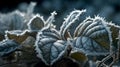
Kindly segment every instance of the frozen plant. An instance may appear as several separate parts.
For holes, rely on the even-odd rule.
[[[79,65],[82,66],[84,66],[84,64],[87,60],[87,56],[97,56],[101,55],[105,56],[109,54],[111,55],[114,51],[115,45],[112,43],[114,43],[116,36],[113,35],[114,31],[115,30],[119,30],[119,25],[118,27],[111,23],[105,21],[104,18],[98,17],[100,16],[95,16],[95,18],[88,17],[82,22],[77,26],[72,36],[69,29],[72,24],[76,22],[79,17],[82,13],[86,12],[86,10],[73,10],[67,17],[60,28],[60,30],[55,29],[50,26],[46,26],[41,29],[41,31],[39,31],[37,35],[37,39],[35,44],[36,48],[35,49],[38,54],[36,55],[47,65],[52,65],[57,61],[62,58],[66,57],[66,56],[71,58],[71,59],[75,60],[79,63],[84,63]],[[84,60],[80,59],[82,54],[83,58],[84,56]],[[114,30],[112,29],[114,28]],[[114,41],[113,40],[114,38]]]
[[[37,3],[31,2],[31,5],[30,3],[29,7],[27,11],[29,11],[27,13],[23,12],[21,12],[18,10],[13,11],[6,14],[2,13],[0,15],[1,15],[0,18],[0,37],[1,35],[0,40],[1,40],[5,39],[4,38],[5,31],[7,30],[11,31],[12,30],[23,30],[27,29],[27,24],[28,22],[34,15],[33,11],[36,4]]]
[[[44,26],[49,26],[49,25],[54,28],[55,28],[55,25],[52,24],[52,22],[55,22],[50,20],[54,20],[56,14],[54,10],[54,12],[50,14],[52,15],[45,21],[42,16],[41,16],[38,14],[37,14],[30,20],[29,21],[27,25],[28,29],[22,30],[18,29],[20,30],[9,30],[11,31],[6,30],[5,33],[5,39],[8,40],[13,40],[19,44],[18,46],[20,46],[20,51],[19,49],[20,54],[21,55],[16,58],[20,60],[16,60],[18,61],[14,63],[17,63],[19,64],[19,61],[23,61],[22,63],[27,64],[29,61],[29,63],[33,62],[33,61],[37,63],[38,61],[37,57],[35,55],[34,46],[33,46],[35,42],[36,38],[36,36],[37,32],[41,30]],[[16,48],[11,46],[7,48],[6,48],[8,51],[13,50],[11,54],[11,52],[5,54],[9,55],[6,57],[10,57],[11,59],[15,59],[12,57],[16,56]],[[6,55],[2,53],[5,52],[5,51],[1,49],[0,54]],[[3,46],[1,43],[1,48],[4,47],[4,46],[6,47],[8,44],[6,46],[4,45],[4,44],[3,42]],[[7,43],[9,42],[7,41],[4,42]],[[0,66],[5,65],[3,64],[1,65]],[[27,61],[24,61],[25,59]],[[11,43],[10,45],[12,45]],[[9,50],[8,48],[10,48]],[[13,45],[14,47],[14,44]],[[32,59],[34,60],[31,60]]]
[[[99,67],[102,66],[111,66],[118,60],[119,50],[118,45],[116,45],[118,41],[116,38],[117,38],[119,33],[118,32],[120,29],[120,27],[110,22],[107,22],[104,18],[97,16],[96,16],[93,18],[89,17],[85,18],[86,19],[81,22],[78,21],[78,20],[81,15],[82,14],[86,12],[86,10],[74,10],[65,18],[63,23],[60,28],[60,30],[56,29],[56,25],[55,25],[52,23],[57,21],[55,21],[55,17],[57,14],[55,11],[51,13],[51,16],[46,20],[44,20],[44,18],[38,14],[34,15],[29,21],[26,25],[27,27],[27,29],[23,30],[16,30],[6,31],[6,35],[5,36],[7,40],[12,40],[12,39],[19,44],[22,55],[18,57],[20,61],[21,60],[25,59],[23,60],[29,61],[29,63],[30,63],[34,61],[36,63],[41,60],[44,64],[51,67],[56,65],[59,66],[66,66],[67,62],[65,63],[60,61],[64,61],[64,59],[66,59],[73,62],[73,63],[77,63],[79,67],[84,67],[88,61],[92,62],[91,58],[88,57],[91,56],[96,58],[93,64],[91,64],[91,66],[94,65]],[[75,22],[79,22],[79,24],[75,27],[74,31],[71,32],[70,28]],[[104,56],[106,57],[101,60],[100,60],[97,58],[96,57],[98,56]],[[109,64],[105,62],[112,58],[113,58],[112,62]],[[15,52],[16,50],[15,46],[11,49],[15,49],[11,52]],[[2,43],[1,47],[2,47],[6,46]],[[1,54],[5,51],[1,50],[0,53]],[[8,42],[4,42],[7,43],[9,46]],[[11,48],[13,45],[12,46],[7,48]],[[24,63],[28,63],[24,61]],[[117,53],[117,58],[116,56]],[[38,57],[39,59],[36,58]],[[36,50],[36,54],[35,52]],[[28,56],[29,54],[29,58]]]

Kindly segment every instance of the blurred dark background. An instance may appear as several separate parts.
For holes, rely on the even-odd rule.
[[[38,3],[37,4],[34,10],[34,13],[39,13],[45,17],[45,18],[49,16],[51,12],[56,11],[58,14],[56,20],[57,18],[58,22],[64,21],[63,20],[63,18],[67,16],[65,15],[67,15],[72,11],[75,9],[87,9],[87,11],[84,16],[84,17],[88,16],[92,16],[93,17],[94,15],[98,15],[102,17],[106,17],[104,18],[108,21],[112,21],[117,24],[120,25],[120,0],[0,0],[0,11],[1,13],[5,13],[13,11],[17,9],[24,12],[24,10],[25,12],[27,8],[31,1],[34,2]]]

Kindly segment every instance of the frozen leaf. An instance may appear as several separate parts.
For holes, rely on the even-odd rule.
[[[94,54],[92,55],[94,55],[98,54],[99,55],[98,53],[105,54],[110,50],[107,50],[103,47],[99,45],[99,44],[94,41],[96,40],[92,40],[92,39],[88,37],[83,37],[85,36],[81,37],[83,36],[79,37],[78,36],[75,40],[74,45],[73,43],[75,51],[76,49],[82,51],[88,55]]]
[[[112,33],[113,44],[116,48],[117,46],[117,42],[118,42],[117,38],[119,34],[120,26],[116,25],[113,23],[108,23],[107,26],[110,27],[111,35]]]
[[[74,37],[76,37],[82,33],[82,31],[84,31],[85,27],[87,27],[89,25],[94,22],[93,21],[92,18],[88,17],[83,22],[78,25],[78,27],[75,29],[75,32],[74,32]],[[83,26],[84,23],[84,26]],[[84,26],[86,26],[84,27]],[[85,23],[86,23],[86,24]],[[81,28],[82,27],[82,28]]]
[[[110,47],[112,43],[112,39],[110,30],[108,26],[107,27],[107,23],[104,19],[97,16],[94,18],[90,18],[90,17],[85,20],[77,27],[75,31],[74,36],[78,38],[75,39],[75,47],[76,47],[83,50],[85,53],[89,53],[92,52],[90,53],[95,52],[103,52],[103,53],[109,50]]]
[[[0,42],[0,57],[3,57],[8,55],[15,51],[19,48],[19,44],[13,40],[4,40]]]
[[[24,22],[24,18],[23,13],[22,13],[19,11],[13,11],[13,12],[6,14],[2,14],[2,15],[0,19],[0,34],[4,35],[6,29],[7,30],[21,30],[25,29],[24,26],[25,26]]]
[[[4,35],[6,30],[11,30],[9,31],[14,30],[23,30],[27,29],[27,24],[30,19],[31,19],[34,14],[32,13],[28,16],[26,13],[22,12],[18,11],[20,10],[15,10],[15,11],[7,13],[7,14],[4,13],[0,14],[0,34],[3,35]]]
[[[10,13],[4,14],[2,13],[0,17],[0,41],[1,41],[6,37],[4,37],[6,29],[7,30],[23,30],[27,28],[27,26],[25,20],[29,20],[30,19],[25,19],[25,15],[27,14],[21,12],[17,10],[15,11],[14,11]],[[29,15],[29,17],[30,17],[30,16]]]
[[[24,31],[20,30],[15,30],[11,31],[6,31],[6,35],[5,35],[7,39],[13,39],[20,44],[25,40],[26,40],[26,38],[30,36],[35,37],[36,37],[37,32],[33,31],[25,30]]]
[[[43,16],[42,18],[41,16],[37,14],[37,15],[32,18],[28,24],[28,28],[31,30],[42,30],[40,29],[44,27],[45,20],[44,22]]]
[[[62,25],[60,29],[60,34],[63,39],[67,39],[65,35],[68,34],[67,31],[70,26],[74,23],[75,23],[76,20],[80,18],[79,17],[82,13],[86,11],[87,10],[80,10],[82,11],[78,10],[74,10],[76,11],[72,11],[70,14],[70,16],[69,14],[67,18],[65,18],[65,20]]]
[[[42,59],[43,62],[48,65],[52,65],[55,61],[61,58],[61,56],[63,56],[64,55],[67,42],[66,42],[62,40],[59,39],[61,38],[58,32],[53,28],[45,28],[43,29],[38,33],[36,42],[35,47],[36,45],[36,52],[38,53],[37,56],[41,59]]]

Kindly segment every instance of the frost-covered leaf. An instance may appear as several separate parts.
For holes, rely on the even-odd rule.
[[[70,57],[75,60],[79,62],[83,62],[83,63],[87,61],[88,59],[86,55],[82,52],[78,51],[71,51]]]
[[[6,30],[24,30],[27,29],[27,24],[34,15],[33,13],[30,13],[29,15],[27,13],[21,12],[19,10],[16,10],[12,12],[9,12],[9,13],[2,13],[0,14],[0,33],[1,35],[4,35]],[[28,10],[30,11],[29,9]],[[32,8],[31,8],[32,9]],[[33,10],[32,11],[33,11]]]
[[[6,14],[2,14],[1,18],[0,19],[0,34],[4,34],[5,32],[3,31],[8,30],[21,30],[25,29],[24,26],[25,28],[24,19],[23,13],[22,13],[19,11],[13,11],[13,12]]]
[[[29,21],[28,20],[31,18],[27,19],[25,17],[26,14],[21,12],[17,10],[15,11],[14,11],[10,13],[4,14],[4,13],[0,15],[0,35],[2,35],[0,38],[2,41],[3,39],[1,39],[3,35],[5,35],[5,31],[8,30],[23,30],[27,28],[27,26],[25,20]],[[29,17],[30,17],[30,16],[29,15]]]
[[[68,34],[67,31],[70,26],[74,23],[75,23],[76,20],[80,18],[78,17],[84,12],[86,12],[86,10],[80,10],[82,11],[78,10],[74,10],[76,11],[73,11],[70,13],[71,14],[66,17],[68,18],[65,18],[65,20],[62,25],[60,29],[60,34],[63,39],[67,39],[68,38],[64,35]]]
[[[85,20],[77,27],[75,31],[74,36],[78,38],[75,38],[75,47],[81,49],[86,53],[99,52],[103,52],[103,53],[108,51],[110,47],[112,44],[112,39],[110,29],[107,25],[107,23],[104,19],[97,16],[94,18],[90,18],[90,17]]]
[[[18,49],[20,45],[18,43],[13,40],[4,40],[0,42],[0,57],[2,57],[6,56],[10,54]]]
[[[42,58],[43,63],[44,62],[46,63],[44,64],[51,65],[57,60],[61,58],[61,56],[63,56],[64,55],[67,42],[59,39],[61,39],[61,38],[58,32],[53,28],[45,28],[43,29],[38,33],[36,42],[35,47],[36,45],[36,52],[38,53],[37,55],[41,60]]]
[[[25,40],[26,40],[27,37],[31,36],[35,38],[37,33],[36,31],[24,30],[25,31],[19,30],[14,30],[12,31],[6,31],[6,35],[5,35],[7,39],[13,39],[20,44]]]
[[[112,41],[114,46],[117,47],[117,42],[118,42],[117,38],[119,34],[120,26],[116,25],[113,23],[108,23],[107,26],[111,28],[110,29],[112,36],[113,41]]]
[[[84,29],[86,29],[87,26],[94,22],[93,21],[92,18],[88,17],[82,23],[79,24],[78,27],[75,29],[75,32],[74,32],[74,37],[78,37],[80,34],[83,33]],[[85,25],[83,26],[83,24]],[[83,27],[81,28],[81,27]],[[85,27],[84,27],[85,26]]]
[[[37,14],[37,15],[32,18],[28,24],[28,28],[31,30],[42,30],[40,29],[44,27],[45,20],[44,22],[43,16],[42,18],[41,16]]]
[[[96,41],[91,39],[92,38],[86,37],[77,37],[75,40],[74,44],[73,44],[75,48],[73,49],[77,50],[76,49],[84,52],[88,55],[91,55],[92,53],[96,55],[97,53],[99,56],[99,53],[104,54],[105,54],[110,50],[107,50],[103,47],[99,45]]]

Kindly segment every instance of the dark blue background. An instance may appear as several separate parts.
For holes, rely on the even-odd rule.
[[[22,6],[29,4],[31,1],[36,2],[37,2],[37,6],[35,8],[34,13],[39,13],[45,17],[43,18],[47,18],[50,14],[51,12],[55,10],[56,12],[57,10],[58,16],[57,14],[56,19],[58,23],[63,21],[63,18],[67,16],[65,15],[67,15],[72,11],[75,9],[87,9],[87,11],[83,17],[89,16],[93,17],[95,15],[100,15],[102,17],[106,17],[104,18],[108,21],[112,21],[117,24],[120,25],[120,0],[0,0],[0,12],[5,13],[10,12],[14,10],[19,9],[20,5],[20,4],[24,3],[24,5]],[[25,9],[27,9],[26,6]]]

